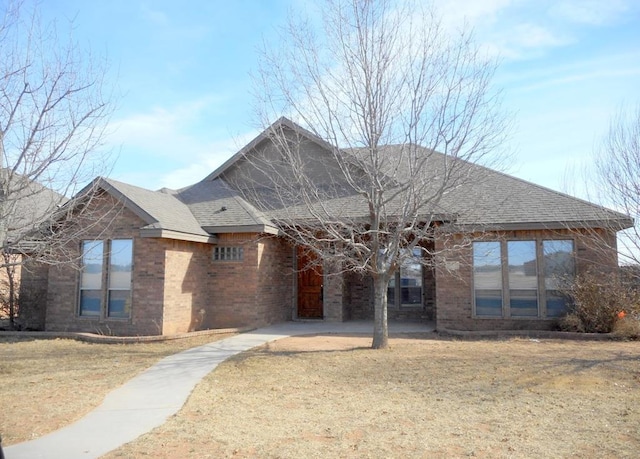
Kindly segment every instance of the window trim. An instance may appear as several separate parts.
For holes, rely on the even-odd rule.
[[[479,240],[473,241],[471,252],[471,296],[472,318],[476,319],[505,320],[547,320],[556,319],[560,316],[549,316],[547,306],[547,294],[544,257],[544,243],[550,241],[562,241],[571,242],[572,247],[571,258],[574,276],[576,275],[577,263],[576,264],[577,251],[575,238],[567,237],[552,238],[538,237],[524,237],[518,238]],[[531,241],[535,242],[538,309],[538,314],[534,316],[524,316],[512,315],[510,304],[511,300],[509,280],[508,242]],[[482,242],[492,242],[499,243],[501,266],[501,288],[502,302],[501,315],[478,315],[476,308],[474,245]]]

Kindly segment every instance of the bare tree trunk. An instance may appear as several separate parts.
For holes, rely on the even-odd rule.
[[[374,349],[383,349],[388,347],[387,307],[387,289],[388,281],[385,276],[378,275],[373,277],[374,295],[374,327],[372,347]]]

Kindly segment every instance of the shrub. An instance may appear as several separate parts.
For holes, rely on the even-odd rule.
[[[614,324],[613,330],[613,334],[617,337],[622,339],[631,340],[636,340],[640,339],[640,317],[632,315],[626,315],[625,317],[617,319]]]
[[[559,326],[560,330],[596,333],[612,333],[617,322],[622,322],[628,318],[629,323],[637,322],[637,316],[640,311],[640,289],[634,284],[622,279],[619,273],[588,272],[577,276],[563,288],[563,293],[569,297],[571,305],[568,314],[559,320]]]

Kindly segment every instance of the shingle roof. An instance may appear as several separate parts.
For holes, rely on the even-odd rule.
[[[187,206],[183,203],[173,194],[165,192],[148,190],[111,179],[102,178],[98,186],[103,187],[107,191],[119,195],[126,200],[125,204],[141,217],[147,224],[146,229],[161,229],[203,236],[208,236]]]
[[[186,204],[201,226],[212,231],[219,230],[225,227],[248,227],[265,226],[272,227],[271,221],[265,217],[263,213],[247,202],[235,191],[220,179],[208,180],[206,179],[189,187],[180,190],[176,193],[176,197]]]
[[[455,219],[458,224],[486,228],[523,229],[614,226],[618,229],[631,226],[632,222],[628,216],[479,165],[458,161],[458,177],[462,178],[456,187],[447,190],[440,200],[419,212],[435,214],[443,218]],[[309,214],[303,206],[264,212],[258,209],[258,203],[251,204],[221,178],[226,170],[269,138],[268,131],[280,125],[307,137],[319,146],[330,148],[320,139],[283,117],[242,149],[204,180],[182,189],[153,191],[109,179],[99,179],[104,189],[119,196],[147,223],[146,229],[160,229],[202,236],[226,232],[277,232],[271,219],[289,217],[304,218]],[[399,159],[408,146],[394,145],[381,148],[382,167],[391,189],[409,177],[408,162]],[[359,218],[368,216],[367,202],[358,194],[345,195],[343,191],[340,197],[324,200],[318,206],[325,206],[332,215],[347,218]],[[435,190],[445,162],[452,159],[422,147],[411,146],[416,153],[425,159],[421,165],[428,174],[427,186],[422,190],[426,193]],[[403,203],[400,198],[389,203],[390,214]],[[344,150],[355,158],[367,152],[361,149]]]
[[[7,241],[17,241],[32,231],[54,214],[58,207],[67,201],[66,197],[49,188],[18,173],[12,173],[7,169],[1,170],[6,176],[11,175],[10,183],[8,183],[9,191],[4,211],[11,215],[0,215],[8,224]]]
[[[571,227],[610,227],[621,229],[632,225],[631,219],[626,215],[514,177],[479,165],[456,159],[456,186],[450,186],[440,199],[425,202],[419,213],[435,215],[439,218],[454,219],[458,225],[488,229],[557,229]],[[407,146],[393,145],[379,149],[381,169],[389,186],[387,196],[393,195],[398,184],[404,183],[412,177],[422,177],[425,186],[418,188],[424,195],[435,193],[442,184],[439,180],[445,171],[444,163],[452,160],[440,153],[418,146],[413,146],[412,153],[418,155],[424,160],[421,164],[422,170],[420,175],[411,175],[406,158]],[[327,216],[348,218],[366,218],[368,214],[368,203],[362,196],[355,194],[325,200],[317,205],[320,215],[326,209]],[[274,210],[273,216],[277,218],[296,219],[308,218],[309,213],[305,205]],[[386,204],[386,216],[390,218],[401,212],[405,195],[401,194]],[[349,149],[344,152],[357,159],[367,152],[363,149]]]

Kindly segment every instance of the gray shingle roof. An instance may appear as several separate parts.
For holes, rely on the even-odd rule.
[[[141,217],[147,224],[146,229],[161,229],[203,236],[208,236],[187,206],[173,194],[165,192],[148,190],[111,179],[102,178],[99,186],[124,198],[125,204]]]
[[[439,201],[429,203],[429,208],[421,208],[418,213],[432,213],[444,218],[455,218],[458,224],[488,228],[519,228],[524,229],[613,226],[619,229],[633,224],[628,216],[485,167],[458,160],[458,175],[461,179],[457,185],[447,190]],[[267,129],[201,182],[182,189],[153,191],[109,179],[100,179],[104,189],[119,196],[147,223],[146,229],[159,229],[204,236],[214,233],[235,232],[276,232],[271,219],[292,216],[303,219],[308,213],[304,207],[271,210],[267,213],[259,210],[257,202],[252,205],[222,179],[224,172],[268,138]],[[320,205],[325,206],[332,215],[347,218],[359,218],[368,216],[367,202],[358,194],[348,195],[342,190],[338,198],[324,200]],[[404,146],[395,145],[382,148],[383,169],[391,190],[409,176],[408,162],[401,159]],[[415,151],[425,159],[421,166],[424,173],[424,194],[437,189],[444,169],[444,162],[452,159],[422,147],[415,147]],[[324,148],[328,145],[304,129],[283,118],[274,123],[296,131]],[[389,215],[402,206],[402,197],[388,203]],[[357,159],[359,155],[366,154],[361,148],[344,151]]]
[[[212,231],[220,230],[225,227],[241,227],[272,226],[269,220],[260,211],[240,197],[238,193],[230,188],[220,179],[208,180],[206,179],[191,186],[177,192],[176,197],[186,204],[201,226]]]

